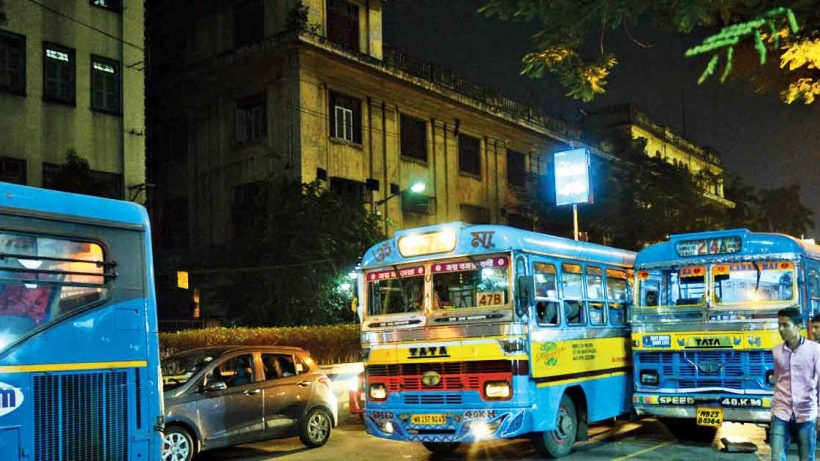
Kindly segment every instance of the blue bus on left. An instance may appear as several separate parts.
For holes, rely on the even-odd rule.
[[[131,203],[0,183],[0,461],[135,460],[153,461],[160,459],[162,419],[157,325],[148,216],[144,207]]]

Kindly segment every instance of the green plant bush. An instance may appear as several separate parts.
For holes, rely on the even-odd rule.
[[[246,328],[242,327],[232,328],[221,327],[181,331],[170,333],[160,333],[160,346],[162,358],[171,354],[200,347],[223,345],[279,345],[300,347],[309,351],[314,360],[321,364],[346,363],[360,361],[360,330],[358,324],[336,324],[312,327],[305,326],[297,327]]]

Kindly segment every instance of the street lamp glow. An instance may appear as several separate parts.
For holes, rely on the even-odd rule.
[[[350,283],[344,282],[345,283],[341,283],[339,287],[342,291],[347,292],[352,288],[352,285]]]
[[[358,276],[357,272],[353,271],[352,271],[348,273],[348,279],[352,280],[356,280]]]
[[[419,181],[411,185],[410,190],[412,192],[417,194],[425,191],[426,187],[425,183],[421,181]]]

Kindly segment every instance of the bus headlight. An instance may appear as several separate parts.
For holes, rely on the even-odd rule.
[[[485,396],[489,399],[508,399],[511,395],[511,390],[509,382],[505,381],[490,381],[486,383],[485,382],[484,391]]]
[[[385,400],[387,396],[386,386],[382,383],[374,383],[369,386],[369,396],[371,400]]]
[[[657,370],[640,370],[640,383],[646,385],[657,386],[659,383],[659,378]]]

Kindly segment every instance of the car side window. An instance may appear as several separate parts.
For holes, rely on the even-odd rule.
[[[299,374],[306,369],[300,360],[296,362],[291,354],[262,354],[262,362],[264,366],[265,378],[267,380],[285,378]],[[298,362],[301,366],[297,367]]]
[[[228,388],[245,385],[254,382],[253,361],[253,356],[249,354],[242,355],[230,358],[222,362],[213,369],[206,377],[206,384],[220,381],[225,383]]]

